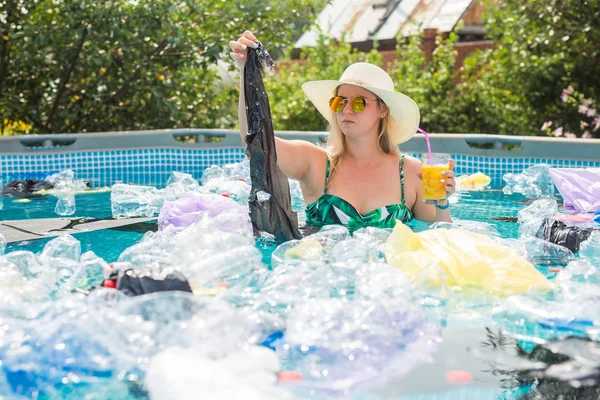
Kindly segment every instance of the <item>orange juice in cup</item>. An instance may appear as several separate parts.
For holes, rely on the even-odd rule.
[[[440,181],[446,178],[441,172],[449,170],[448,154],[438,154],[431,154],[431,159],[429,154],[424,154],[422,157],[422,181],[424,198],[424,202],[430,204],[436,204],[438,200],[446,199],[447,193],[445,189],[445,184]]]

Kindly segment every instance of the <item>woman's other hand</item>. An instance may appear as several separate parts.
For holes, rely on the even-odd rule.
[[[230,41],[229,45],[232,51],[231,56],[236,62],[240,68],[244,65],[247,57],[247,48],[251,47],[255,48],[258,47],[258,40],[251,31],[245,31],[241,37],[235,41]]]

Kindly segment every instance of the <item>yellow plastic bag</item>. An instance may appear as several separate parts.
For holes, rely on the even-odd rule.
[[[491,178],[488,176],[480,172],[478,172],[471,175],[465,175],[457,177],[456,180],[459,190],[465,190],[480,191],[485,189],[491,182]]]
[[[529,262],[517,254],[515,250],[497,243],[488,236],[459,229],[434,229],[416,233],[398,221],[386,244],[386,257],[389,264],[399,268],[410,278],[415,281],[422,281],[422,271],[429,266],[438,266],[447,273],[446,285],[479,290],[498,296],[506,296],[525,292],[529,290],[552,290],[553,284]],[[432,285],[440,281],[433,277],[425,282]]]

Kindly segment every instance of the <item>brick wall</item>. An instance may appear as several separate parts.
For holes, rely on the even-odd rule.
[[[462,66],[465,58],[471,53],[477,50],[491,49],[494,47],[492,40],[478,40],[480,41],[458,42],[455,46],[457,53],[455,68],[457,70]],[[437,32],[435,29],[425,29],[424,32],[422,47],[426,54],[427,59],[430,60],[436,47],[435,43]],[[379,52],[382,54],[384,70],[389,64],[397,59],[395,50],[386,50]]]

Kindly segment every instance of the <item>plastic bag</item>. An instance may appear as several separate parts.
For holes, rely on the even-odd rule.
[[[159,230],[163,231],[178,232],[197,222],[203,214],[207,214],[212,217],[224,213],[235,213],[248,217],[248,209],[229,198],[214,194],[194,193],[186,193],[178,199],[174,201],[165,201],[160,212],[158,219]]]
[[[410,278],[417,281],[421,270],[432,265],[437,265],[447,272],[448,276],[446,282],[448,286],[457,286],[468,289],[482,290],[496,296],[504,296],[526,292],[531,289],[550,290],[554,287],[533,265],[522,257],[513,249],[497,243],[492,239],[484,235],[459,229],[436,229],[415,233],[409,227],[398,222],[387,242],[386,254],[388,264],[398,267]]]
[[[456,178],[456,182],[459,190],[476,191],[481,191],[490,185],[491,181],[490,177],[480,172],[478,172],[471,175],[463,175]]]
[[[583,213],[593,213],[600,210],[600,168],[550,168],[549,172],[552,179],[564,200],[564,205],[565,209],[570,208]]]

